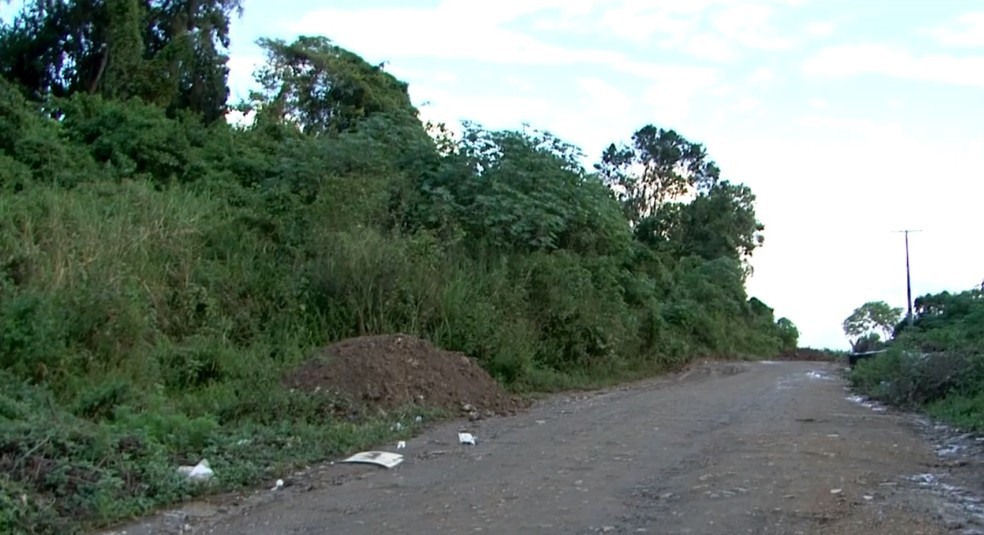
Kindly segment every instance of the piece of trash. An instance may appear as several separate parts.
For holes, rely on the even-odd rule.
[[[402,424],[401,422],[398,422],[391,426],[391,430],[399,431],[402,430],[403,425]]]
[[[867,501],[871,501],[875,498],[873,496],[869,495],[865,495],[864,494],[863,499]]]
[[[358,453],[340,462],[349,463],[358,463],[373,464],[387,468],[393,468],[403,461],[403,455],[388,452],[376,451],[367,451]]]
[[[830,493],[834,495],[841,494],[843,490],[844,489],[831,489]]]
[[[214,473],[210,467],[207,459],[202,459],[196,466],[178,466],[178,472],[185,476],[188,480],[195,481],[207,481],[213,477]]]
[[[536,420],[536,424],[541,425],[545,424],[547,422],[544,420]]]
[[[415,422],[417,423],[421,423],[423,419],[421,415],[420,417],[419,415],[415,417]]]
[[[397,444],[397,449],[404,449],[406,446],[406,442],[404,441],[398,441]]]
[[[476,445],[476,439],[471,433],[463,432],[458,432],[459,444]]]
[[[275,486],[270,490],[275,491],[283,487],[285,482],[281,479],[279,479],[275,482]]]

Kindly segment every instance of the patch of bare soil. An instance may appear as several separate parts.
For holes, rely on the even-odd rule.
[[[525,405],[520,399],[509,394],[473,359],[463,354],[443,350],[422,339],[406,335],[382,335],[347,339],[323,348],[311,359],[289,373],[283,380],[284,386],[308,391],[330,391],[372,408],[391,409],[413,405],[431,408],[490,414],[511,414]]]

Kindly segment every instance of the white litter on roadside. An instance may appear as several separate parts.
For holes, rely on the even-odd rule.
[[[397,444],[396,448],[398,449],[402,449],[406,448],[406,442],[404,441],[398,441]]]
[[[354,463],[373,464],[387,468],[393,468],[403,461],[403,455],[388,452],[378,451],[367,451],[358,453],[342,461],[344,463]]]
[[[826,375],[821,372],[814,370],[812,370],[808,372],[807,371],[806,375],[811,378],[818,379],[829,379],[829,376]]]
[[[865,407],[870,409],[875,412],[882,413],[886,412],[887,408],[875,402],[870,401],[863,397],[858,395],[851,395],[844,398],[847,400]]]
[[[191,466],[179,466],[177,471],[191,481],[208,481],[213,477],[214,473],[210,467],[207,459],[202,459],[197,465]]]
[[[936,484],[938,482],[938,478],[934,474],[926,473],[911,476],[907,478],[908,480],[919,484],[925,486]]]
[[[957,454],[966,448],[964,446],[957,444],[950,444],[943,446],[939,447],[936,451],[937,455],[942,456],[949,456]]]
[[[276,491],[284,487],[284,482],[282,479],[278,479],[275,483],[275,486],[270,490],[275,491]]]
[[[459,432],[458,435],[459,443],[469,445],[476,445],[476,439],[471,433],[463,432]]]

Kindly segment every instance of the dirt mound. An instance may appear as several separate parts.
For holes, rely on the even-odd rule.
[[[285,386],[306,391],[325,390],[335,392],[355,402],[384,409],[392,409],[413,404],[439,409],[460,410],[474,414],[511,414],[524,405],[519,399],[509,394],[471,358],[463,354],[442,350],[419,338],[403,335],[383,335],[362,337],[344,340],[322,349],[311,359],[288,374],[283,381]]]

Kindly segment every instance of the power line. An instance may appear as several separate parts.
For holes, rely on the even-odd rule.
[[[906,229],[904,230],[894,231],[897,233],[904,233],[905,237],[906,267],[907,289],[908,320],[911,327],[914,321],[913,306],[911,283],[910,265],[909,256],[909,234],[921,232],[921,230]]]

